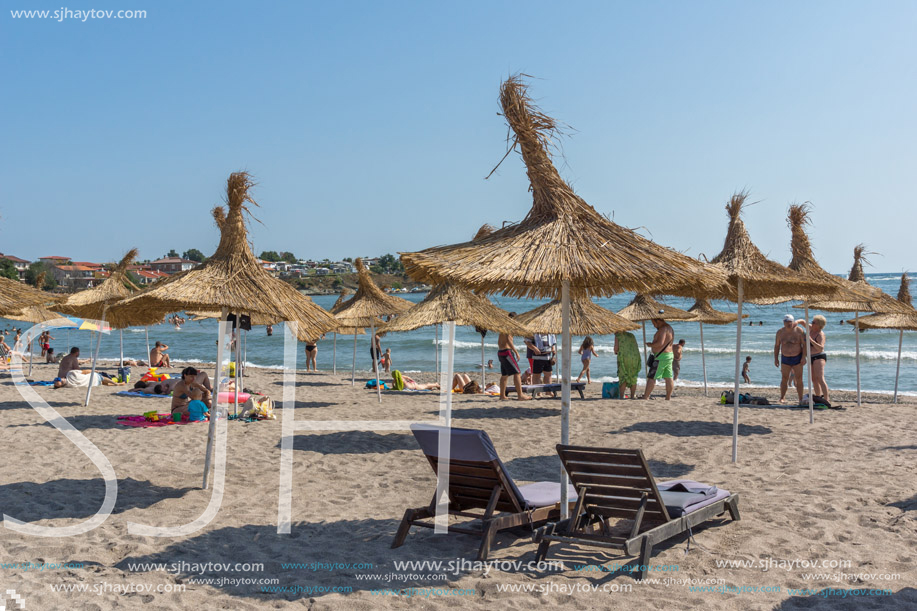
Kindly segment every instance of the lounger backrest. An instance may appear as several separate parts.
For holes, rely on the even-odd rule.
[[[501,485],[502,491],[496,506],[496,511],[519,512],[524,509],[525,504],[521,494],[506,470],[486,432],[482,430],[454,428],[415,424],[411,430],[429,461],[435,473],[439,474],[439,441],[441,433],[450,435],[449,477],[448,495],[450,500],[464,508],[486,508],[495,487]]]
[[[562,463],[577,491],[582,485],[587,487],[584,503],[584,510],[598,516],[631,519],[635,519],[643,494],[647,494],[647,502],[643,516],[643,522],[668,522],[670,518],[641,449],[629,450],[562,445],[555,446]]]

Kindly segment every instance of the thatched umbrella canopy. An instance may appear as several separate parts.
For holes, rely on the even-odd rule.
[[[705,359],[705,353],[703,327],[704,324],[724,325],[738,321],[738,314],[716,310],[708,299],[698,299],[687,311],[694,316],[689,322],[699,322],[700,337],[702,356],[702,365],[704,388],[704,394],[707,395],[707,377]],[[746,319],[749,315],[743,315]]]
[[[10,314],[3,318],[36,324],[61,319],[60,315],[45,308],[40,306],[30,306],[23,309],[17,314]]]
[[[370,326],[371,332],[371,351],[374,355],[375,343],[375,330],[382,317],[405,312],[415,305],[410,301],[385,294],[373,281],[361,258],[357,258],[355,262],[358,273],[358,288],[353,297],[341,303],[333,313],[339,327],[349,328]],[[376,375],[378,396],[381,403],[381,384],[378,378],[377,364],[379,355],[373,357],[373,371]],[[355,371],[356,335],[354,335],[354,361],[352,371],[352,385],[355,385]]]
[[[434,287],[422,301],[384,326],[385,332],[408,331],[445,322],[453,322],[457,325],[478,327],[482,329],[515,335],[524,335],[529,332],[525,325],[520,323],[520,318],[513,319],[503,310],[495,306],[486,298],[449,283],[443,283]]]
[[[564,313],[562,394],[561,407],[561,443],[569,443],[571,340],[569,330],[569,291],[590,295],[612,295],[622,291],[663,292],[701,296],[724,290],[725,276],[722,272],[660,245],[610,221],[579,197],[561,177],[552,161],[549,149],[559,133],[556,121],[539,110],[528,95],[527,87],[520,76],[512,76],[501,85],[500,101],[504,116],[514,135],[512,146],[520,151],[530,181],[533,200],[532,209],[521,222],[506,226],[478,239],[401,255],[406,271],[415,279],[434,283],[451,282],[486,292],[500,292],[511,296],[562,299]],[[562,471],[562,515],[566,518],[566,473]]]
[[[840,299],[849,301],[864,302],[881,295],[882,291],[864,282],[854,283],[830,273],[823,269],[815,259],[809,238],[805,226],[811,223],[810,215],[811,209],[807,203],[790,205],[788,209],[787,223],[791,231],[791,245],[792,259],[786,268],[836,288],[830,295],[831,300]],[[765,305],[794,301],[811,301],[811,295],[803,293],[798,295],[774,297],[762,299],[748,299],[756,304]]]
[[[9,314],[18,314],[25,308],[51,303],[58,299],[54,296],[42,290],[30,286],[24,283],[0,276],[0,316],[9,318]]]
[[[527,85],[515,75],[502,84],[500,98],[504,116],[515,134],[514,144],[521,152],[531,184],[533,208],[520,223],[508,225],[483,237],[459,244],[436,247],[413,253],[401,253],[405,269],[415,279],[435,283],[449,281],[487,292],[501,292],[507,296],[542,298],[557,296],[566,282],[575,292],[609,296],[624,291],[652,292],[693,296],[704,296],[722,287],[725,279],[721,272],[710,269],[701,262],[664,247],[608,220],[576,194],[560,176],[552,162],[548,149],[559,133],[555,120],[541,112],[528,96]]]
[[[905,271],[902,275],[897,299],[900,304],[910,309],[910,313],[899,312],[883,314],[875,314],[846,321],[849,324],[855,325],[856,329],[892,329],[899,330],[899,341],[893,402],[897,403],[898,387],[903,340],[903,334],[904,330],[917,331],[917,310],[913,309],[912,300],[909,288],[909,276]]]
[[[517,319],[511,318],[508,313],[494,305],[485,297],[449,283],[443,283],[433,287],[424,300],[382,327],[385,332],[409,331],[427,326],[448,323],[464,326],[471,326],[482,332],[491,331],[525,336],[530,331]],[[484,350],[482,333],[482,390],[486,384],[486,372],[484,368]],[[453,337],[450,326],[450,338]]]
[[[336,321],[323,309],[317,306],[289,284],[271,276],[262,266],[252,252],[247,239],[247,230],[243,212],[249,212],[246,203],[257,205],[248,192],[254,183],[246,172],[235,172],[227,180],[227,210],[220,206],[213,208],[213,217],[221,233],[220,243],[215,253],[203,264],[190,270],[173,275],[135,296],[120,302],[108,311],[113,322],[138,311],[147,312],[150,317],[160,320],[169,313],[182,310],[209,311],[215,308],[224,308],[230,313],[250,315],[253,324],[273,324],[283,321],[297,321],[297,336],[303,340],[317,336],[336,327]]]
[[[751,240],[741,216],[742,209],[748,197],[748,193],[743,191],[733,194],[726,206],[730,222],[722,251],[710,261],[728,274],[730,285],[735,288],[739,319],[742,314],[743,301],[747,299],[768,299],[790,297],[801,294],[812,295],[830,294],[836,290],[836,285],[800,274],[766,258]],[[739,390],[741,359],[741,324],[737,324],[737,335],[735,360],[733,443],[733,462],[737,461]]]
[[[193,269],[173,275],[137,295],[119,302],[109,309],[113,322],[138,310],[160,320],[168,313],[183,310],[206,311],[220,307],[222,314],[250,315],[255,322],[261,318],[267,322],[293,321],[297,323],[297,336],[301,339],[316,337],[337,327],[337,320],[287,283],[270,276],[252,252],[248,241],[244,213],[249,211],[246,204],[257,205],[249,192],[254,183],[247,172],[237,172],[230,175],[227,181],[226,209],[220,206],[214,207],[212,214],[221,234],[217,250],[205,263]],[[227,420],[216,418],[218,393],[214,392],[205,462],[204,485],[206,489],[213,446],[216,439],[216,422]],[[224,342],[218,342],[215,379],[219,380]],[[225,444],[225,427],[221,427],[219,443]],[[237,374],[242,367],[236,367]]]
[[[648,295],[638,293],[626,307],[618,311],[617,315],[632,321],[639,322],[655,319],[678,320],[692,320],[695,316],[687,311],[663,304]]]
[[[848,280],[843,282],[856,294],[832,295],[825,299],[812,300],[808,304],[808,308],[828,312],[853,312],[857,313],[870,312],[879,314],[894,313],[909,314],[912,308],[869,284],[866,280],[863,268],[864,263],[868,263],[865,250],[865,245],[861,244],[854,247],[854,261],[848,276]],[[871,295],[868,297],[859,297],[863,294]]]
[[[55,308],[60,312],[92,320],[108,321],[112,328],[119,329],[120,355],[119,366],[123,365],[123,334],[120,329],[139,324],[149,324],[148,313],[139,311],[133,312],[128,316],[121,317],[117,320],[109,320],[107,315],[111,305],[130,296],[133,292],[141,290],[128,276],[128,268],[136,259],[138,252],[136,248],[131,248],[111,270],[109,277],[97,286],[72,295]],[[91,368],[94,377],[101,343],[102,333],[98,337]],[[91,396],[92,384],[87,389],[85,405],[88,405]]]
[[[670,306],[666,306],[647,295],[637,293],[631,302],[616,314],[629,320],[642,323],[644,361],[647,357],[646,321],[660,318],[670,320],[690,320],[695,316],[684,310]]]
[[[697,322],[704,324],[724,325],[733,323],[737,321],[738,315],[734,313],[717,310],[713,307],[710,301],[706,299],[698,299],[687,311],[695,316],[687,322]],[[749,318],[746,313],[742,318]]]
[[[624,331],[635,330],[640,327],[634,322],[596,304],[589,297],[578,294],[571,297],[570,304],[570,334],[579,336],[592,335],[611,335]],[[554,300],[546,304],[519,315],[516,319],[531,329],[540,333],[562,334],[562,305],[560,300]]]
[[[99,320],[105,320],[108,307],[113,304],[130,296],[141,289],[131,281],[127,274],[128,266],[132,264],[136,258],[138,253],[137,249],[133,248],[126,253],[119,262],[111,271],[109,277],[96,287],[79,292],[72,295],[56,307],[58,311],[88,319]],[[109,321],[113,328],[123,328],[132,324],[123,317],[116,322]]]

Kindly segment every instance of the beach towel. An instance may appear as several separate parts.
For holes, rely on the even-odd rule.
[[[153,422],[149,421],[143,416],[121,416],[116,419],[118,423],[125,426],[137,428],[154,428],[175,425],[179,425],[194,424],[194,422],[185,421],[179,422],[173,422],[171,413],[159,413],[159,421]]]
[[[148,398],[170,398],[170,395],[158,394],[152,394],[144,393],[137,391],[129,390],[125,390],[114,393],[116,395],[131,397]]]
[[[404,390],[405,385],[403,379],[401,372],[398,370],[394,370],[392,373],[393,381],[393,385],[395,390],[400,391]]]
[[[617,367],[618,367],[617,375],[621,387],[628,388],[636,385],[638,376],[642,365],[642,360],[636,338],[632,333],[626,332],[620,332],[615,335],[618,342]]]
[[[36,386],[53,387],[54,383],[53,381],[29,381],[29,385],[34,386]]]

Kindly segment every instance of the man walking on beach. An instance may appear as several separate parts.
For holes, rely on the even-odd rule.
[[[652,341],[647,343],[656,360],[656,370],[655,375],[651,375],[651,371],[647,371],[647,383],[643,399],[649,399],[658,379],[665,379],[666,400],[670,400],[674,389],[673,374],[673,367],[674,357],[673,350],[674,332],[671,326],[661,318],[656,318],[651,321],[657,331]]]
[[[801,383],[803,370],[803,353],[805,345],[805,333],[795,323],[794,317],[790,314],[786,314],[783,319],[783,326],[776,334],[774,350],[774,359],[775,367],[781,368],[780,398],[778,403],[785,404],[785,397],[788,389],[791,373],[795,378],[799,404],[803,402],[803,387]]]
[[[532,398],[524,394],[522,390],[521,373],[518,363],[519,355],[514,346],[512,334],[504,333],[500,333],[498,339],[498,356],[501,368],[500,389],[499,400],[507,400],[506,391],[508,379],[511,375],[514,379],[515,387],[518,400],[528,400]],[[509,314],[510,318],[515,318],[515,312]]]

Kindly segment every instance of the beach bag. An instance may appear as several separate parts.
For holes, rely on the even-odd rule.
[[[602,384],[602,398],[611,399],[620,399],[620,391],[619,382],[607,382]]]
[[[371,389],[375,389],[379,381],[376,379],[372,379],[367,381],[365,388]],[[381,382],[381,389],[389,389],[385,382]]]
[[[262,420],[271,419],[275,419],[274,410],[274,402],[270,397],[263,395],[251,395],[248,400],[244,403],[240,418],[252,418]]]
[[[402,374],[399,370],[394,370],[392,373],[393,382],[393,386],[395,390],[399,391],[403,391],[405,387]]]
[[[657,372],[658,366],[658,361],[655,354],[650,353],[647,358],[646,366],[647,372],[647,379],[655,378]]]

